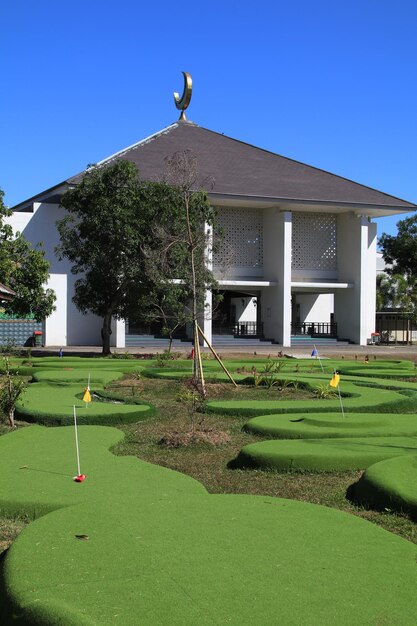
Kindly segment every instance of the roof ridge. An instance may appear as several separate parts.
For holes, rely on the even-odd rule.
[[[96,163],[95,166],[99,166],[117,157],[151,141],[161,135],[165,134],[169,132],[179,125],[177,121],[164,128],[133,144],[123,149]],[[70,177],[74,179],[74,176]]]

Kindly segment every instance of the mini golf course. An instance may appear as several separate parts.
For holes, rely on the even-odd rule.
[[[106,392],[105,385],[128,371],[142,371],[146,375],[182,379],[190,370],[190,361],[176,362],[163,369],[153,363],[129,361],[91,360],[64,359],[34,359],[29,369],[33,379],[17,410],[20,418],[50,425],[71,423],[73,404],[77,406],[80,448],[83,472],[88,476],[82,484],[74,483],[74,429],[68,425],[57,428],[33,425],[0,437],[0,510],[3,515],[27,514],[34,520],[18,537],[2,560],[0,572],[0,625],[68,626],[237,624],[330,625],[414,625],[417,606],[417,546],[366,521],[334,509],[296,501],[261,496],[208,494],[202,485],[188,476],[130,457],[115,456],[111,451],[124,435],[108,425],[151,417],[154,408],[146,404],[131,404]],[[306,360],[285,367],[278,378],[297,382],[311,388],[329,381],[333,367],[340,369],[345,416],[337,414],[338,399],[317,399],[290,401],[209,401],[209,411],[254,416],[245,427],[259,435],[260,442],[243,448],[237,460],[242,466],[276,468],[289,470],[310,468],[320,472],[349,467],[367,470],[354,488],[358,499],[368,505],[417,512],[417,430],[415,414],[417,384],[406,379],[414,377],[414,367],[406,362],[351,363],[326,361],[324,374]],[[225,364],[242,384],[248,383],[248,373],[233,371],[249,365],[238,361]],[[89,372],[94,401],[86,407],[81,398]],[[215,362],[204,364],[209,376],[224,381]]]

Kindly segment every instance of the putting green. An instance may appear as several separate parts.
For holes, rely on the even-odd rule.
[[[127,456],[116,456],[108,451],[124,439],[124,435],[120,430],[101,426],[80,426],[78,430],[81,468],[89,479],[79,485],[72,480],[77,471],[74,432],[74,427],[50,428],[34,425],[0,437],[0,457],[1,461],[0,484],[0,512],[4,515],[27,514],[33,519],[51,510],[102,498],[109,502],[121,494],[129,502],[139,497],[156,492],[163,495],[178,493],[206,492],[202,485],[188,476]]]
[[[368,468],[354,488],[354,498],[363,504],[375,508],[393,510],[407,513],[417,522],[417,456],[407,456],[405,457],[398,457],[377,463]]]
[[[310,413],[306,414],[300,413],[280,415],[265,415],[252,418],[245,424],[244,429],[254,434],[281,439],[296,439],[346,437],[417,436],[417,416],[379,413],[345,413],[343,418],[342,412],[336,413]]]
[[[62,370],[54,370],[45,369],[34,371],[32,377],[34,382],[68,383],[77,383],[81,386],[79,387],[86,386],[89,379],[91,384],[105,385],[113,380],[117,380],[123,378],[124,372],[102,368],[102,370],[95,370],[91,371],[87,369],[75,368],[76,369],[66,368]]]
[[[297,440],[272,440],[251,444],[243,447],[238,456],[236,462],[238,466],[246,467],[272,469],[283,471],[297,470],[310,471],[341,471],[365,469],[374,463],[397,456],[417,454],[417,438],[409,437],[365,437],[363,438],[303,439]]]
[[[205,406],[208,412],[232,415],[254,416],[268,414],[311,412],[311,413],[336,412],[340,409],[340,400],[336,395],[334,398],[302,400],[220,400],[208,401]],[[342,389],[343,396],[343,405],[348,412],[374,412],[378,409],[387,412],[413,410],[417,397],[417,386],[411,390],[399,387],[395,389],[388,389],[383,386],[375,387],[368,387],[363,384],[355,384],[351,382],[344,382]],[[313,390],[323,381],[317,380],[313,382],[305,378],[298,378],[297,380],[307,385]]]
[[[70,429],[48,429],[33,427],[2,437],[8,441],[0,455],[10,469],[0,489],[1,501],[16,479],[17,490],[15,499],[30,508],[42,492],[46,507],[66,507],[46,515],[25,528],[9,550],[3,565],[3,600],[0,611],[0,623],[25,625],[108,626],[118,623],[129,626],[224,624],[246,625],[278,623],[319,625],[396,623],[412,626],[417,608],[415,546],[367,522],[335,510],[299,502],[266,497],[207,494],[194,480],[131,458],[114,457],[109,468],[110,454],[99,449],[114,443],[121,435],[109,428],[81,427],[80,438],[86,460],[91,455],[86,481],[80,484],[73,483],[68,472]],[[45,453],[51,445],[55,448],[47,472],[36,472],[38,462],[44,468]],[[22,459],[26,460],[30,469],[18,469]],[[19,476],[25,472],[29,485]]]
[[[42,382],[29,385],[16,407],[16,418],[48,425],[68,425],[73,423],[73,408],[75,404],[78,424],[114,424],[140,421],[150,416],[155,410],[148,404],[136,399],[115,399],[115,396],[110,396],[109,402],[94,399],[94,386],[92,389],[93,401],[87,404],[82,401],[85,384],[62,384]],[[98,388],[97,393],[101,395],[106,396],[104,391]],[[98,378],[103,374],[99,373]]]

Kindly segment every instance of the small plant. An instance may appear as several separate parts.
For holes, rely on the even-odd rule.
[[[168,349],[165,349],[162,353],[158,353],[156,354],[156,358],[157,366],[160,367],[164,367],[166,366],[168,361],[178,360],[181,356],[181,354],[179,353],[175,353]]]
[[[14,417],[16,402],[23,392],[26,385],[24,381],[19,377],[17,372],[12,372],[11,369],[10,360],[9,356],[3,356],[4,369],[5,373],[0,382],[0,407],[9,424],[10,427],[15,428]]]
[[[286,363],[283,361],[274,361],[270,359],[269,358],[267,362],[265,365],[263,370],[261,371],[264,373],[277,373],[281,371],[285,366]]]
[[[291,389],[292,391],[296,391],[300,389],[301,386],[299,381],[288,380],[284,380],[286,381],[283,381],[283,389]]]
[[[132,354],[127,351],[123,352],[125,353],[112,353],[111,356],[112,359],[124,359],[122,360],[132,359],[134,358],[133,354]]]
[[[197,413],[200,413],[204,403],[204,393],[199,382],[194,379],[190,379],[185,382],[177,393],[176,400],[186,405],[187,407],[191,423],[191,432],[195,433],[196,427],[196,417]],[[197,426],[201,427],[203,419],[203,415]]]
[[[26,358],[22,361],[22,365],[29,366],[31,367],[33,365],[32,362],[32,348],[30,347],[23,353],[23,357],[25,357]]]
[[[274,371],[268,371],[262,370],[261,372],[257,372],[255,365],[252,369],[253,380],[256,387],[265,387],[269,389],[281,383],[276,374]],[[273,370],[273,367],[270,369]]]
[[[12,339],[7,339],[4,343],[0,345],[0,354],[7,356],[15,356],[18,354],[18,350],[16,346],[15,341]]]
[[[317,386],[313,393],[315,394],[317,398],[322,399],[331,399],[337,396],[336,392],[327,384],[323,383]]]

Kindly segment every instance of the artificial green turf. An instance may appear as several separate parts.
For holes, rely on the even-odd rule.
[[[49,429],[33,426],[0,438],[0,511],[7,515],[22,514],[40,518],[22,533],[9,551],[3,567],[1,623],[37,626],[102,626],[119,624],[288,624],[329,625],[339,624],[414,624],[416,605],[415,546],[363,521],[339,512],[298,502],[262,497],[208,495],[200,484],[189,478],[129,457],[116,457],[107,451],[123,436],[112,428],[81,426],[79,432],[82,471],[88,478],[79,485],[71,479],[76,470],[73,428]],[[395,427],[397,435],[415,421],[414,415],[375,414],[375,405],[380,410],[412,408],[417,384],[371,378],[376,371],[389,377],[407,369],[403,362],[379,364],[372,368],[370,364],[358,385],[353,371],[342,376],[343,403],[353,411],[374,413],[346,415],[351,424],[339,428],[338,399],[300,402],[303,411],[331,411],[326,414],[304,416],[303,432],[368,433],[376,437],[265,442],[244,447],[239,459],[258,445],[255,456],[272,466],[265,449],[272,444],[281,444],[281,462],[287,457],[286,469],[349,469],[361,467],[391,455],[417,453],[417,439],[382,436],[382,429]],[[48,382],[31,384],[22,402],[28,418],[72,420],[72,404],[76,403],[78,419],[139,419],[125,409],[130,405],[107,405],[94,401],[86,410],[81,398],[91,363],[53,359],[49,366],[57,371],[43,373]],[[292,372],[281,371],[279,377],[315,386],[329,380],[330,374],[312,370],[311,360],[294,364]],[[91,373],[99,394],[107,393],[99,387],[115,377],[112,372],[129,371],[132,362],[107,361]],[[163,377],[189,375],[190,360],[158,368],[147,361],[146,370]],[[266,415],[257,420],[289,422],[300,415]],[[226,379],[212,360],[207,366],[208,378]],[[243,361],[227,362],[228,369],[248,369]],[[400,459],[409,472],[412,455]],[[39,372],[49,365],[45,360],[33,368]],[[234,373],[242,382],[249,374],[241,371]],[[107,416],[99,414],[105,405],[112,408]],[[266,362],[255,362],[259,372]],[[86,540],[76,539],[77,534],[89,536]],[[283,401],[277,409],[289,409]]]
[[[282,624],[329,626],[336,624],[389,624],[414,625],[417,608],[415,546],[362,520],[335,510],[304,503],[265,497],[226,495],[178,495],[173,499],[157,493],[127,501],[125,497],[108,502],[94,502],[54,512],[33,523],[16,540],[5,559],[4,572],[9,601],[3,605],[3,623],[34,624],[40,615],[40,624],[113,626],[118,623],[128,626],[166,626]],[[76,534],[88,535],[88,540],[77,540]],[[9,619],[13,612],[20,617],[16,622]]]
[[[236,466],[243,467],[273,469],[283,471],[341,471],[365,469],[374,463],[390,458],[404,455],[417,454],[417,437],[364,437],[362,438],[306,439],[292,440],[270,440],[252,444],[243,447],[236,460]]]
[[[417,522],[417,456],[407,456],[405,457],[398,457],[377,463],[368,468],[354,488],[353,495],[360,503],[374,508],[392,510],[408,513]]]
[[[73,408],[75,404],[78,424],[114,424],[140,421],[150,416],[155,410],[148,404],[133,398],[128,402],[123,400],[104,402],[95,400],[93,394],[93,401],[87,405],[82,400],[84,389],[84,384],[61,384],[44,382],[30,384],[16,406],[16,418],[48,425],[67,425],[73,423]],[[99,389],[99,395],[106,395]],[[94,387],[91,393],[94,394]]]
[[[128,502],[145,495],[157,492],[163,495],[183,493],[206,492],[201,484],[189,477],[131,457],[116,456],[108,450],[124,439],[124,435],[120,430],[100,426],[82,426],[78,428],[81,470],[88,478],[83,484],[77,484],[72,479],[77,473],[74,427],[50,428],[34,425],[0,437],[0,511],[2,515],[28,514],[32,519],[57,508],[102,498],[112,506],[112,500],[121,495]]]
[[[233,415],[254,416],[267,414],[290,413],[297,413],[336,412],[340,407],[339,397],[334,396],[334,398],[303,400],[220,400],[209,401],[205,404],[207,412],[219,413]],[[355,384],[351,382],[344,382],[342,388],[342,400],[345,410],[351,412],[374,412],[378,409],[385,412],[402,411],[406,412],[414,408],[417,397],[417,386],[411,390],[399,387],[394,390],[385,388],[384,386],[368,387],[362,384]],[[310,381],[304,377],[299,377],[299,381],[313,389],[319,385],[320,380]],[[292,376],[286,380],[293,380]]]
[[[120,371],[103,369],[101,370],[92,370],[76,368],[75,369],[70,368],[62,370],[48,370],[50,369],[34,371],[32,375],[33,381],[38,382],[67,383],[79,383],[80,387],[87,385],[88,379],[92,385],[93,384],[105,385],[113,380],[117,380],[123,377],[124,373]]]
[[[337,413],[297,413],[289,415],[265,415],[252,418],[244,426],[246,431],[262,436],[283,439],[293,439],[347,437],[417,436],[417,415],[409,415],[381,413],[344,413],[344,417],[340,411]]]

